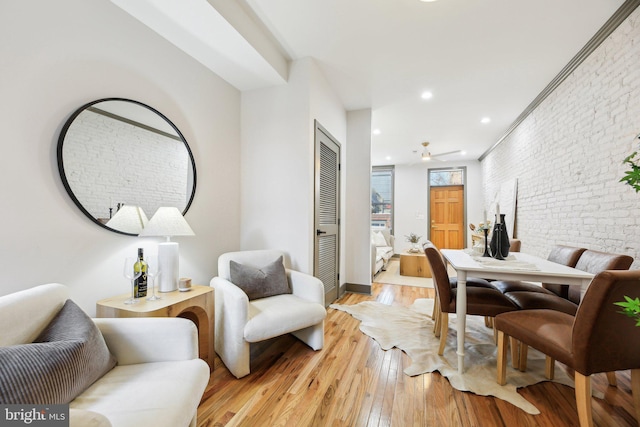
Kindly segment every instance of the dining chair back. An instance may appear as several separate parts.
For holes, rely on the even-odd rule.
[[[590,250],[584,250],[575,266],[576,269],[595,274],[605,270],[628,270],[633,262],[633,256]],[[568,287],[567,298],[576,304],[580,303],[581,294],[580,289]]]
[[[571,267],[575,267],[580,257],[586,250],[586,248],[582,248],[560,245],[555,245],[551,250],[547,259],[554,262]],[[569,286],[560,284],[549,284],[543,283],[542,285],[544,289],[546,289],[563,298],[568,300],[568,294]]]
[[[640,327],[636,326],[636,320],[625,316],[616,302],[624,301],[626,296],[633,298],[640,296],[640,270],[606,270],[597,274],[586,292],[583,300],[574,316],[554,310],[524,310],[501,314],[495,317],[495,326],[498,331],[498,382],[504,386],[506,382],[507,337],[513,338],[544,353],[547,357],[547,377],[553,379],[554,360],[560,361],[575,372],[576,394],[579,420],[582,427],[592,426],[591,409],[591,391],[590,374],[631,369],[632,389],[637,420],[640,421]]]
[[[432,243],[424,245],[425,254],[431,269],[434,286],[439,304],[439,310],[437,314],[436,324],[440,326],[440,344],[438,354],[442,355],[444,351],[448,329],[448,313],[456,313],[456,302],[458,289],[451,286],[445,263],[440,252]],[[466,288],[467,304],[467,314],[493,317],[500,313],[518,309],[515,305],[499,291],[490,287],[470,286]]]

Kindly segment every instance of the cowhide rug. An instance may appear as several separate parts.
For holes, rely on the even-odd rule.
[[[459,376],[457,369],[455,315],[449,314],[449,332],[443,357],[437,355],[439,339],[434,336],[431,316],[433,304],[433,299],[417,299],[411,307],[392,306],[372,301],[363,302],[355,305],[331,304],[330,308],[344,311],[361,321],[360,330],[377,341],[384,351],[396,347],[405,352],[412,360],[412,364],[403,372],[407,375],[412,376],[438,371],[447,378],[453,387],[462,391],[469,391],[479,395],[490,395],[509,402],[530,414],[540,414],[539,410],[517,392],[517,388],[548,380],[544,376],[544,354],[530,348],[528,354],[527,372],[512,369],[510,357],[507,370],[507,385],[499,386],[496,381],[497,347],[493,341],[493,330],[486,327],[481,316],[467,316],[465,343],[465,373]],[[573,379],[566,374],[563,369],[556,367],[554,381],[563,384],[574,387]]]

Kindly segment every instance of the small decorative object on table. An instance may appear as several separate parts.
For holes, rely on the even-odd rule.
[[[191,290],[191,278],[180,278],[179,281],[179,291],[182,292],[186,292]]]
[[[482,253],[482,257],[491,257],[489,250],[488,233],[491,228],[491,224],[490,220],[485,222],[481,222],[477,230],[478,233],[482,233],[484,235],[483,244],[484,248],[478,248],[478,253]]]
[[[504,220],[505,215],[500,213],[500,209],[499,204],[496,204],[496,222],[494,226],[490,249],[491,249],[491,256],[496,259],[503,260],[508,256],[510,244]]]
[[[422,236],[418,236],[414,233],[410,233],[410,234],[405,236],[408,242],[412,243],[412,247],[407,251],[413,253],[418,253],[422,251],[419,242]]]
[[[148,302],[149,301],[154,301],[162,299],[160,296],[156,295],[155,289],[156,289],[158,278],[161,274],[158,261],[157,256],[148,257],[147,266],[148,287],[150,287],[152,291],[152,295],[146,298]]]
[[[136,296],[136,280],[141,276],[142,272],[140,271],[135,271],[134,268],[135,264],[139,261],[137,257],[127,257],[124,264],[123,275],[128,279],[131,286],[131,297],[124,301],[124,304],[135,304],[139,302]]]

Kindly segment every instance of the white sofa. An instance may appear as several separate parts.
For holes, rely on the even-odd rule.
[[[209,366],[198,357],[197,329],[193,322],[181,318],[102,318],[93,320],[102,334],[109,351],[117,359],[117,365],[100,378],[69,403],[71,427],[99,426],[126,427],[154,426],[177,427],[196,426],[197,409],[210,376]],[[60,284],[46,284],[15,293],[0,297],[0,348],[32,343],[48,325],[64,305],[69,296],[68,288]]]
[[[213,278],[209,284],[215,289],[215,350],[231,373],[238,378],[244,377],[250,373],[250,343],[254,343],[290,333],[305,343],[314,350],[322,349],[324,342],[324,320],[326,313],[324,302],[324,287],[321,281],[315,277],[301,272],[283,268],[291,293],[287,293],[254,299],[250,300],[246,292],[231,281],[231,261],[247,266],[260,269],[284,256],[283,252],[276,250],[255,250],[225,253],[218,258],[218,276]]]
[[[371,255],[372,277],[381,271],[386,269],[389,261],[394,254],[394,236],[390,234],[389,228],[377,228],[371,227]]]

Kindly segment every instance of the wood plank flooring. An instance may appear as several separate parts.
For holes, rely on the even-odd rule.
[[[508,403],[492,397],[484,397],[456,390],[438,373],[409,377],[402,372],[411,362],[407,355],[397,349],[383,351],[376,342],[359,331],[359,322],[345,312],[329,309],[325,325],[325,348],[315,352],[289,334],[252,347],[251,375],[239,380],[232,376],[216,355],[214,370],[198,410],[198,427],[227,426],[358,426],[464,426],[573,427],[578,425],[574,389],[562,385],[546,382],[520,389],[520,393],[542,410],[540,415],[530,415]],[[609,387],[604,374],[595,375],[592,381],[594,389],[604,392],[604,400],[592,399],[595,427],[637,426],[631,393],[629,371],[617,372],[618,387]],[[417,298],[433,297],[433,289],[394,285],[374,284],[372,296],[346,293],[338,302],[345,304],[355,304],[362,301],[375,300],[386,304],[408,306]],[[556,369],[565,368],[558,362]]]

